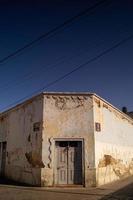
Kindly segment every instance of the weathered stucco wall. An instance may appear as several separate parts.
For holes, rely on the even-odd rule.
[[[55,174],[54,167],[55,163],[54,151],[55,139],[67,138],[70,139],[75,138],[80,139],[78,138],[84,139],[84,163],[85,169],[84,173],[85,179],[85,186],[93,185],[95,184],[95,180],[94,157],[94,138],[93,131],[94,133],[93,118],[93,110],[92,101],[91,97],[86,95],[82,96],[78,95],[60,95],[44,95],[44,102],[43,125],[43,134],[42,159],[46,167],[42,171],[42,185],[47,185],[51,186],[54,184]]]
[[[4,113],[0,118],[0,142],[7,141],[6,159],[6,163],[5,174],[7,177],[20,182],[23,182],[35,185],[41,185],[41,167],[44,167],[41,157],[42,127],[43,100],[43,96],[39,96],[30,100],[19,106]]]
[[[112,181],[117,180],[126,176],[130,176],[133,172],[133,120],[127,117],[127,116],[113,108],[113,107],[101,100],[95,97],[94,98],[94,123],[100,123],[101,127],[100,131],[95,129],[95,159],[97,183],[97,185],[100,185],[105,184]]]
[[[86,187],[91,186],[104,184],[121,178],[133,174],[133,120],[128,117],[100,98],[95,95],[87,94],[77,94],[45,93],[25,102],[22,104],[0,115],[0,150],[2,147],[2,142],[7,142],[6,162],[5,175],[8,177],[17,181],[28,183],[33,185],[52,186],[55,184],[55,176],[56,178],[55,169],[55,141],[60,139],[61,140],[83,140],[83,177],[84,181],[83,183]],[[0,167],[1,165],[1,154],[0,152]]]

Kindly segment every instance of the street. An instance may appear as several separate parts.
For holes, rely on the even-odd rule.
[[[2,180],[0,182],[0,200],[45,200],[63,200],[73,200],[102,200],[133,200],[133,177],[128,178],[108,185],[96,188],[49,188],[33,187],[15,184],[15,183]]]

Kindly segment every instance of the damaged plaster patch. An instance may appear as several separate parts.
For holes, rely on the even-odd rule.
[[[79,107],[84,106],[84,104],[87,99],[86,99],[83,97],[75,96],[77,97],[70,96],[72,97],[67,97],[67,98],[62,96],[56,97],[54,95],[53,99],[55,100],[55,105],[58,109],[62,110],[66,110],[78,108]],[[71,100],[72,100],[73,100],[72,102]],[[70,104],[70,100],[71,102]]]
[[[108,165],[112,166],[114,173],[120,178],[122,177],[131,175],[130,170],[132,170],[133,165],[129,164],[129,167],[126,167],[126,165],[122,163],[122,160],[113,158],[111,155],[104,155],[104,158],[100,160],[99,161],[98,167],[100,168],[105,167],[109,166]]]
[[[32,167],[44,168],[45,166],[43,162],[40,158],[39,154],[36,152],[28,152],[30,153],[25,153],[25,156],[27,160]]]
[[[99,160],[99,164],[98,165],[99,169],[101,167],[107,167],[105,166],[110,165],[117,164],[117,160],[115,159],[110,155],[104,155],[104,158]]]

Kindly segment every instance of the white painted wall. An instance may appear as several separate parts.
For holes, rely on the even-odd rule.
[[[35,97],[12,109],[0,115],[0,142],[7,141],[6,174],[8,177],[18,181],[36,185],[53,186],[55,179],[55,153],[55,139],[84,139],[84,147],[83,151],[84,155],[84,176],[85,186],[95,185],[97,179],[97,184],[100,185],[116,180],[133,173],[133,120],[129,118],[95,95],[57,94],[51,94],[49,93]],[[40,122],[40,131],[33,131],[33,126],[35,122]],[[101,123],[101,131],[97,132],[95,129],[95,122]]]
[[[85,175],[85,184],[86,186],[90,185],[94,185],[95,180],[94,161],[94,151],[93,118],[93,113],[92,100],[89,96],[81,95],[71,95],[73,94],[65,95],[57,94],[49,95],[44,96],[43,128],[43,138],[42,155],[42,159],[46,167],[42,171],[42,184],[52,186],[54,183],[55,177],[55,173],[54,169],[55,165],[54,148],[54,139],[65,139],[63,138],[70,139],[84,139],[84,149]]]
[[[34,166],[33,167],[34,162],[38,162],[37,158],[41,160],[41,155],[42,127],[41,129],[42,123],[42,117],[43,105],[42,96],[38,96],[11,110],[2,114],[2,116],[0,116],[0,142],[5,141],[7,141],[7,146],[6,167],[5,172],[7,177],[17,181],[31,184],[35,185],[39,185],[41,182],[40,174],[41,176],[41,171],[40,167],[36,165]],[[33,131],[33,124],[37,122],[40,122],[40,131]],[[26,152],[29,157],[29,161],[26,157]]]
[[[133,172],[133,120],[129,118],[124,114],[118,111],[103,101],[95,97],[94,98],[94,123],[98,121],[101,125],[101,131],[99,132],[98,133],[95,129],[95,162],[96,170],[97,184],[100,185],[116,180],[120,179],[126,176],[130,176]]]

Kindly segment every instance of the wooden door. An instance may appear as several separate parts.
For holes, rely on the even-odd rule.
[[[60,142],[56,145],[58,145],[57,148],[57,184],[67,184],[67,179],[68,175],[67,172],[68,174],[67,167],[68,152],[67,149],[68,145],[67,142]]]
[[[68,152],[68,184],[82,184],[82,143],[78,141],[71,141],[70,143],[69,141]]]
[[[57,184],[70,184],[68,185],[75,184],[82,184],[82,142],[78,141],[61,141],[56,143],[57,147],[57,155],[56,153],[57,160],[57,167],[56,165],[57,171]]]

